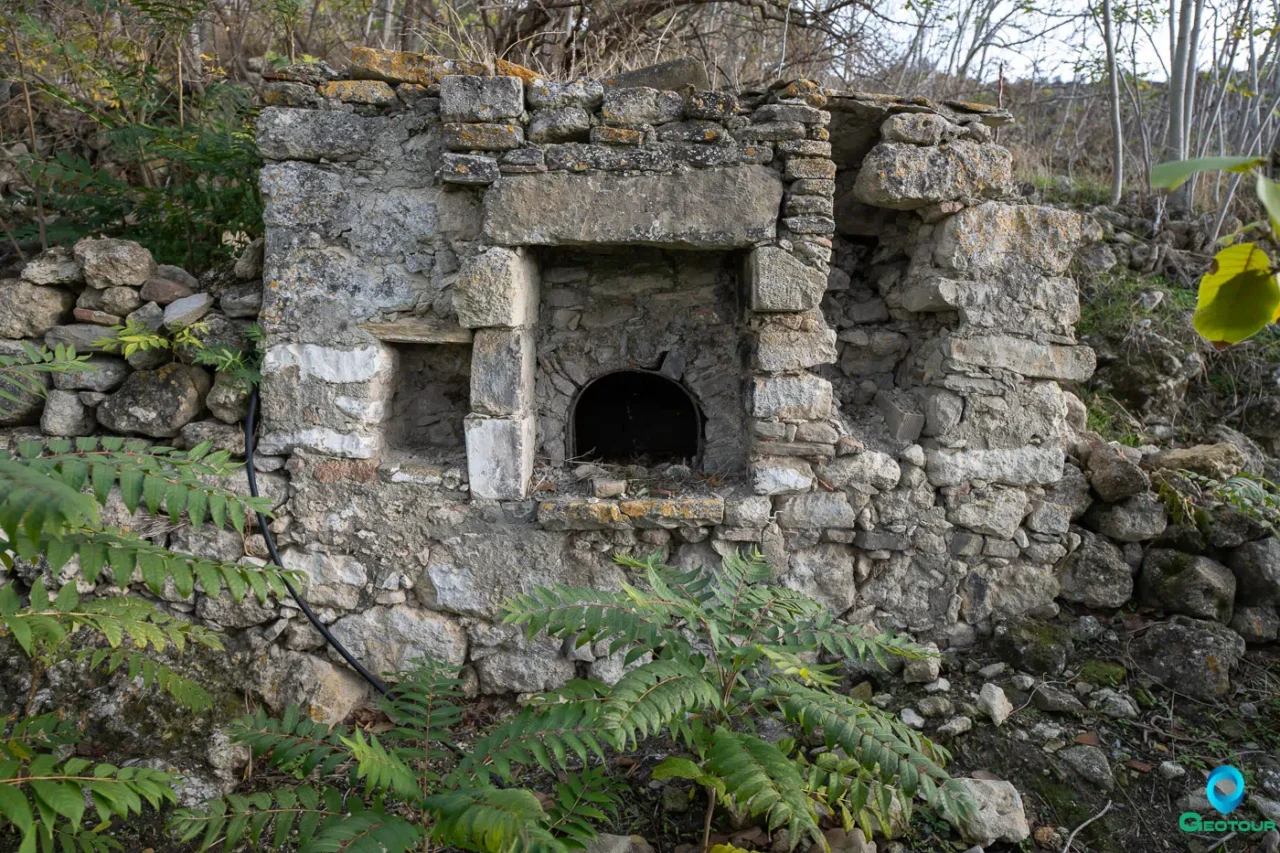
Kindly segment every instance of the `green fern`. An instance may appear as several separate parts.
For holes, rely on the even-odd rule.
[[[663,731],[688,745],[693,756],[670,758],[655,770],[655,778],[685,778],[709,790],[707,833],[717,801],[737,814],[764,815],[770,828],[786,826],[793,846],[807,838],[821,843],[815,815],[818,805],[836,809],[866,831],[896,808],[904,811],[917,791],[933,808],[964,814],[971,805],[967,792],[942,769],[950,755],[878,709],[847,699],[838,692],[841,660],[870,658],[885,665],[890,655],[918,659],[932,654],[903,638],[836,622],[832,614],[805,594],[771,584],[772,570],[758,552],[727,556],[718,572],[681,571],[651,559],[616,558],[636,576],[617,593],[575,588],[538,589],[505,603],[504,621],[580,644],[601,644],[631,667],[608,692],[586,682],[538,701],[598,709],[598,724],[612,745],[622,750]],[[828,749],[839,747],[855,763],[849,768],[824,766],[826,786],[804,781],[813,766],[803,752],[772,745],[749,733],[764,717],[775,717],[811,739],[821,732]]]
[[[413,670],[403,674],[380,703],[393,725],[377,734],[318,725],[290,707],[281,721],[259,713],[235,722],[229,734],[282,776],[291,779],[291,785],[247,798],[226,797],[199,808],[178,811],[171,825],[182,841],[196,841],[202,851],[221,844],[229,848],[249,840],[255,850],[278,849],[292,830],[279,828],[282,821],[297,827],[297,848],[303,851],[404,849],[428,836],[441,843],[481,853],[564,853],[583,849],[596,835],[592,823],[613,812],[618,799],[602,768],[604,755],[598,728],[598,703],[530,706],[478,735],[467,753],[457,747],[452,731],[462,722],[462,685],[455,668],[419,660]],[[494,786],[513,783],[522,769],[562,775],[551,810],[544,810],[532,793],[524,789]],[[363,800],[350,794],[363,789]]]
[[[787,828],[793,846],[802,839],[809,839],[820,847],[825,843],[818,826],[814,803],[806,794],[801,774],[795,763],[777,747],[749,734],[717,728],[712,735],[707,757],[706,768],[724,781],[726,796],[740,810],[752,816],[765,815],[768,829]]]
[[[90,355],[78,355],[74,348],[59,344],[52,350],[46,347],[36,347],[24,341],[21,345],[22,352],[14,355],[0,355],[0,414],[15,408],[25,406],[33,399],[42,398],[47,392],[46,379],[48,375],[92,371],[92,367],[86,363]]]

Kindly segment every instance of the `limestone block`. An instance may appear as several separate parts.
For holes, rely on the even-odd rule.
[[[888,142],[898,142],[921,146],[937,146],[947,137],[958,134],[959,128],[940,115],[925,113],[905,113],[891,116],[881,125],[881,138]]]
[[[501,245],[612,244],[655,245],[676,248],[738,248],[774,238],[783,184],[774,170],[756,164],[703,169],[679,174],[581,174],[558,171],[503,177],[484,196],[484,233],[489,240]]]
[[[617,506],[622,517],[638,528],[653,529],[657,528],[668,529],[721,524],[724,514],[724,499],[719,497],[689,497],[670,499],[636,499],[621,501]]]
[[[86,284],[91,288],[102,289],[118,286],[136,287],[141,285],[156,272],[156,265],[150,251],[133,241],[110,238],[97,239],[86,237],[78,241],[73,248],[74,256],[82,268]]]
[[[1003,450],[973,450],[938,448],[926,451],[926,469],[929,482],[936,487],[960,485],[972,479],[979,479],[1011,485],[1049,485],[1061,479],[1065,456],[1062,448],[1036,447],[1025,447]]]
[[[405,605],[375,607],[336,621],[331,627],[332,634],[373,672],[399,671],[408,668],[415,659],[424,657],[446,664],[460,665],[465,661],[467,649],[467,634],[454,617]]]
[[[709,87],[708,76],[704,63],[694,57],[686,55],[669,60],[603,78],[601,82],[606,89],[632,87],[650,87],[663,90],[682,90],[686,87],[697,89],[705,89]]]
[[[289,706],[296,705],[312,720],[325,726],[339,724],[368,696],[368,686],[358,675],[348,669],[312,655],[295,652],[288,652],[272,657],[267,667],[260,670],[257,680],[264,700],[275,713],[282,715]]]
[[[940,388],[928,388],[923,393],[923,411],[925,418],[925,425],[922,432],[926,436],[941,436],[947,434],[959,424],[964,410],[964,399],[952,391]]]
[[[839,616],[853,606],[856,600],[856,590],[853,561],[849,547],[832,543],[823,543],[811,548],[802,549],[792,554],[785,572],[780,573],[779,581],[782,586],[808,595],[826,606],[835,616]]]
[[[627,126],[656,125],[678,120],[683,112],[683,99],[677,92],[663,91],[643,86],[626,88],[610,88],[604,95],[601,115],[606,124]]]
[[[83,282],[83,275],[80,265],[69,248],[64,246],[54,246],[34,258],[25,265],[20,273],[22,279],[35,285],[56,285],[77,284]]]
[[[779,526],[785,528],[854,528],[859,513],[850,503],[847,495],[842,492],[830,492],[820,491],[806,494],[782,497],[777,502]]]
[[[832,460],[821,469],[821,478],[835,488],[851,488],[864,492],[870,489],[885,491],[891,490],[897,486],[901,476],[901,469],[898,463],[887,454],[875,451],[864,451],[853,455],[842,456]]]
[[[826,289],[827,275],[821,270],[807,265],[786,250],[776,247],[766,246],[753,249],[748,258],[746,274],[750,308],[756,311],[781,312],[795,312],[809,310],[819,304]]]
[[[915,402],[907,395],[895,392],[891,393],[883,391],[876,392],[874,404],[884,417],[890,434],[896,441],[914,442],[919,438],[925,425],[925,415],[919,411]]]
[[[531,143],[558,143],[586,139],[590,129],[590,115],[584,108],[577,106],[568,106],[563,108],[540,110],[534,113],[530,121],[528,135]]]
[[[832,386],[828,381],[808,373],[767,377],[754,378],[750,416],[758,418],[778,418],[786,420],[820,420],[829,416],[833,399]]]
[[[460,325],[466,328],[496,327],[517,328],[532,326],[537,318],[539,294],[537,265],[533,258],[523,251],[492,247],[463,261],[453,293],[454,308]]]
[[[85,391],[108,392],[117,389],[125,380],[131,371],[124,360],[113,356],[96,355],[91,357],[84,363],[88,370],[53,374],[54,387],[68,391]]]
[[[1026,493],[1017,489],[990,488],[982,491],[974,491],[968,501],[953,508],[947,514],[947,521],[975,532],[1006,539],[1012,539],[1028,509],[1028,499]]]
[[[264,356],[263,375],[281,372],[289,368],[296,368],[298,381],[305,382],[312,379],[331,384],[340,384],[372,381],[390,371],[393,365],[393,357],[390,348],[376,344],[350,349],[341,349],[309,344],[279,344],[269,348]]]
[[[517,77],[490,77],[451,75],[440,80],[440,114],[443,121],[489,122],[518,118],[524,110],[524,94],[523,81]]]
[[[526,498],[533,467],[536,419],[532,414],[505,418],[490,418],[472,414],[466,417],[464,422],[470,487],[473,497],[513,500]]]
[[[1237,579],[1227,567],[1207,557],[1186,554],[1170,549],[1153,548],[1148,550],[1143,560],[1139,581],[1139,599],[1143,605],[1165,611],[1225,623],[1230,621],[1237,590]]]
[[[597,108],[602,104],[604,90],[602,84],[597,80],[586,78],[580,78],[569,82],[557,82],[540,79],[525,85],[525,93],[529,106],[535,109],[558,109],[568,107],[577,107],[589,110]]]
[[[442,144],[448,149],[458,151],[503,151],[519,148],[524,142],[524,131],[518,123],[477,123],[447,122],[442,125]]]
[[[755,369],[774,373],[800,370],[823,364],[835,363],[837,359],[836,346],[836,331],[826,328],[811,332],[769,328],[755,333],[752,354],[752,364]]]
[[[426,85],[439,82],[448,75],[465,74],[487,75],[490,71],[483,64],[450,59],[434,55],[362,46],[352,47],[350,75],[356,79],[381,80],[390,83],[404,83]]]
[[[522,414],[532,412],[535,368],[535,345],[533,332],[528,329],[481,329],[476,332],[473,340],[470,386],[471,410],[478,413],[501,416]]]
[[[347,555],[308,552],[295,548],[289,548],[280,556],[285,568],[301,572],[305,577],[306,599],[311,605],[351,610],[358,606],[361,592],[370,579],[367,568],[357,560]]]
[[[854,194],[860,201],[874,206],[902,210],[913,210],[942,202],[966,199],[1000,198],[1009,194],[1013,188],[1012,157],[1008,150],[996,145],[982,145],[967,141],[958,141],[941,147],[926,147],[894,142],[880,142],[866,157],[855,181]]]
[[[340,80],[325,82],[318,87],[318,94],[322,97],[352,103],[380,106],[392,105],[398,103],[394,90],[386,82],[369,80]]]
[[[48,392],[40,422],[42,431],[48,435],[65,437],[91,435],[97,423],[93,411],[83,404],[77,392],[54,390]]]
[[[932,257],[933,263],[944,269],[975,273],[997,273],[1019,269],[1055,276],[1066,272],[1083,237],[1083,219],[1077,212],[1049,207],[988,202],[964,210],[944,220],[934,231]]]
[[[39,286],[23,280],[0,280],[0,338],[17,339],[42,336],[68,317],[75,300],[73,294],[60,288]]]
[[[500,170],[497,161],[491,157],[468,154],[447,153],[442,156],[440,174],[442,181],[446,183],[469,185],[486,185],[494,183],[500,177]]]
[[[1073,381],[1084,381],[1092,375],[1096,364],[1096,355],[1090,347],[1044,344],[1021,338],[1003,335],[991,335],[971,338],[951,338],[946,345],[948,355],[957,362],[978,367],[1003,369],[1029,377]]]
[[[809,463],[803,460],[778,457],[773,457],[752,462],[750,468],[753,490],[760,495],[779,495],[806,491],[814,485],[814,473]]]
[[[336,111],[270,107],[264,110],[258,117],[256,138],[261,155],[266,159],[314,161],[325,160],[347,161],[356,159],[372,147],[378,124],[376,119],[369,119],[350,113]]]

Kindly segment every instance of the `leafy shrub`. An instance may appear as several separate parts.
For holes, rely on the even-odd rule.
[[[86,598],[77,591],[77,580],[93,583],[104,578],[123,588],[137,575],[157,595],[170,584],[182,596],[192,595],[197,579],[206,595],[217,596],[225,587],[237,602],[251,591],[262,600],[285,594],[284,570],[207,559],[171,552],[130,531],[105,524],[99,509],[116,494],[131,515],[142,505],[153,515],[163,511],[171,522],[234,528],[244,533],[246,515],[269,508],[262,499],[241,497],[210,482],[233,471],[227,451],[211,452],[207,443],[185,452],[120,438],[106,437],[66,441],[20,441],[15,454],[0,450],[0,636],[11,637],[31,662],[30,685],[25,712],[0,724],[0,840],[11,826],[21,836],[19,851],[62,849],[121,849],[108,837],[112,822],[176,800],[171,775],[160,771],[119,767],[74,756],[69,748],[79,738],[75,726],[57,714],[32,715],[41,675],[66,660],[92,671],[118,672],[164,691],[191,710],[206,710],[212,702],[206,691],[172,667],[167,656],[193,645],[221,650],[221,637],[208,629],[177,618],[137,596]],[[33,350],[0,366],[8,386],[37,394],[45,391],[41,374],[84,368],[73,350]],[[86,820],[86,795],[97,820]],[[0,410],[16,401],[0,395]],[[79,570],[64,574],[74,558]]]
[[[200,850],[249,842],[256,851],[296,845],[303,851],[401,851],[417,848],[424,839],[484,853],[518,850],[557,853],[583,849],[596,835],[590,823],[608,818],[616,801],[602,768],[586,766],[590,758],[604,756],[586,717],[575,707],[529,709],[484,733],[465,756],[455,744],[453,730],[461,720],[462,683],[454,670],[426,661],[408,673],[379,701],[393,727],[380,735],[339,726],[325,727],[290,709],[280,721],[259,713],[234,722],[230,730],[232,739],[248,745],[272,770],[270,790],[244,796],[233,795],[176,814],[171,826],[182,842],[197,841]],[[530,790],[510,787],[516,764],[561,773],[548,807]]]
[[[595,717],[600,736],[620,751],[648,736],[666,732],[689,748],[691,756],[670,758],[655,769],[654,778],[685,778],[708,790],[703,843],[705,850],[717,802],[739,816],[762,817],[770,830],[786,827],[792,847],[807,839],[824,845],[818,825],[819,806],[840,817],[846,831],[858,826],[869,836],[876,822],[886,829],[895,808],[909,816],[912,797],[918,794],[932,807],[962,815],[972,807],[966,790],[942,769],[950,754],[882,711],[837,692],[839,663],[819,664],[819,656],[885,662],[887,654],[917,658],[929,653],[891,634],[872,635],[858,627],[835,622],[829,610],[802,593],[769,584],[773,572],[759,553],[725,558],[720,572],[680,571],[651,559],[641,562],[620,556],[619,562],[639,572],[639,581],[617,593],[581,588],[543,588],[508,603],[506,621],[582,645],[602,643],[631,667],[612,688],[596,683],[576,684],[556,699]],[[820,734],[825,751],[812,751],[790,736],[773,743],[757,734],[769,718],[807,738]]]

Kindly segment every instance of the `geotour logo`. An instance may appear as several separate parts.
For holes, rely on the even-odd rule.
[[[1225,765],[1216,768],[1211,772],[1206,782],[1205,792],[1210,805],[1222,815],[1226,816],[1236,809],[1244,799],[1245,783],[1241,772],[1233,766]],[[1179,828],[1185,832],[1266,832],[1277,828],[1274,821],[1225,820],[1209,819],[1193,812],[1183,812],[1179,820]]]

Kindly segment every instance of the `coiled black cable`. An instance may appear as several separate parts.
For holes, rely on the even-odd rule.
[[[286,577],[282,575],[282,580],[288,591],[303,613],[331,647],[369,684],[382,695],[388,693],[388,687],[378,678],[366,669],[328,629],[320,620]],[[250,494],[255,498],[259,496],[254,465],[256,415],[259,402],[259,390],[255,385],[251,390],[247,412],[244,422],[246,471]],[[284,568],[266,518],[262,512],[256,512],[257,521],[273,563],[282,569]]]

